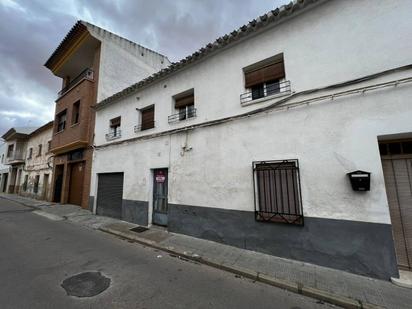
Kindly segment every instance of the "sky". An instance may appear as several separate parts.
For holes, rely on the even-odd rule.
[[[77,20],[82,19],[165,55],[172,61],[177,61],[222,35],[230,32],[251,20],[290,1],[282,0],[121,0],[43,0],[0,0],[0,136],[12,127],[25,126],[39,126],[53,119],[56,97],[62,82],[43,66],[45,62]]]

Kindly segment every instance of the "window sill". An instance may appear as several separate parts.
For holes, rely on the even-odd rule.
[[[247,102],[241,103],[241,106],[244,107],[264,102],[270,100],[286,96],[293,94],[293,92],[289,91],[287,92],[282,92],[268,96],[253,100]]]
[[[60,134],[66,130],[64,129],[60,131],[54,133],[54,135],[56,135]]]
[[[72,128],[77,126],[81,123],[78,122],[73,124],[69,127]]]

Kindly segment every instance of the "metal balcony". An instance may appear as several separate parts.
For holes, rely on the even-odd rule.
[[[155,121],[146,121],[148,122],[144,122],[139,125],[136,125],[134,128],[134,132],[137,133],[142,131],[147,130],[154,128],[155,128]]]
[[[264,98],[274,97],[286,95],[291,93],[290,81],[283,81],[283,82],[268,84],[270,85],[262,85],[262,87],[244,93],[240,95],[240,103],[243,104],[256,100]]]
[[[184,110],[178,113],[168,116],[168,121],[169,123],[173,123],[184,120],[196,117],[196,107],[195,109],[194,107],[189,109],[187,108]]]
[[[93,80],[94,76],[94,73],[92,69],[88,68],[84,70],[64,87],[58,94],[58,98],[62,97],[62,96],[74,87],[84,79],[91,80]]]
[[[17,150],[10,153],[9,154],[6,158],[6,164],[14,164],[23,163],[24,161],[24,156],[23,151],[22,151]]]
[[[110,132],[105,135],[107,141],[109,141],[120,138],[121,136],[121,130],[118,130]]]

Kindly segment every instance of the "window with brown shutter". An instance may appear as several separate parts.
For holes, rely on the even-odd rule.
[[[155,127],[154,117],[155,113],[155,106],[153,105],[151,106],[146,108],[142,110],[141,111],[141,128],[142,132],[144,130],[150,129]]]
[[[196,111],[194,99],[194,89],[191,89],[175,96],[174,97],[174,106],[175,108],[178,112],[175,114],[170,115],[168,118],[169,123],[172,123],[178,121],[184,120],[190,118],[196,117]]]
[[[121,124],[121,118],[120,116],[110,120],[110,131],[107,135],[106,133],[106,139],[109,140],[121,137],[121,132],[120,128]]]
[[[193,105],[194,105],[194,93],[192,93],[183,97],[177,98],[175,100],[175,108],[177,109],[188,106]]]
[[[269,96],[280,92],[281,90],[280,80],[285,77],[285,72],[284,65],[283,54],[280,54],[273,57],[266,59],[247,67],[243,69],[245,78],[245,88],[251,90],[250,96],[252,100],[267,96]]]

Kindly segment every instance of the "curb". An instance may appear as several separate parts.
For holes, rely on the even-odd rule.
[[[7,196],[1,195],[0,194],[0,199],[4,199],[12,202],[17,203],[26,207],[34,209],[41,209],[41,207],[45,206],[49,206],[57,204],[56,203],[48,202],[43,203],[45,204],[36,205],[32,205],[28,204],[25,202],[20,200],[16,200]]]
[[[383,309],[383,307],[376,305],[359,301],[351,298],[330,293],[316,288],[306,287],[299,283],[276,278],[247,269],[243,268],[239,268],[235,266],[222,264],[202,257],[189,255],[170,248],[161,246],[152,241],[141,238],[135,235],[109,228],[103,227],[98,228],[100,231],[134,241],[134,242],[156,249],[166,252],[175,256],[180,257],[231,273],[256,281],[292,292],[316,299],[345,308],[352,309]]]

